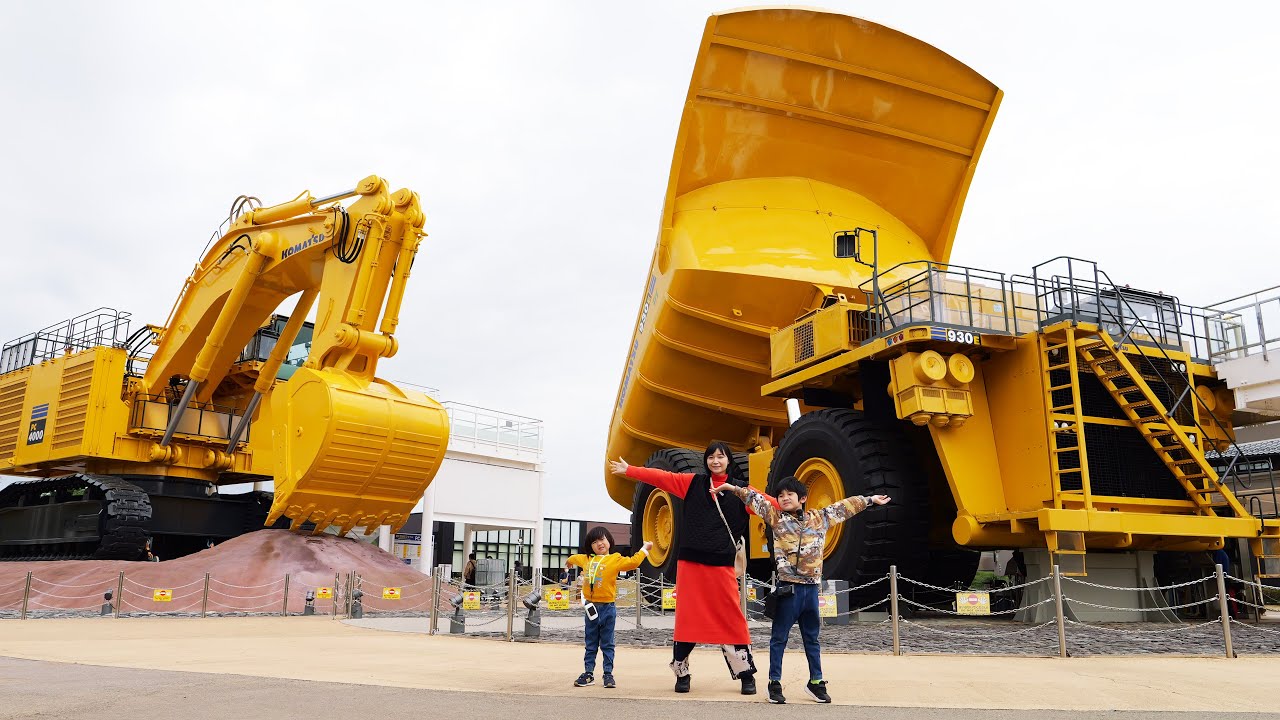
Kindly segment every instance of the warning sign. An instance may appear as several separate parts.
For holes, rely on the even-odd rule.
[[[544,591],[544,599],[549,610],[568,610],[570,602],[570,591],[559,588],[546,588]]]
[[[153,602],[168,602],[172,601],[173,595],[173,591],[170,589],[153,589]]]
[[[665,588],[661,590],[662,604],[662,609],[676,609],[677,592],[675,588]]]
[[[748,601],[755,602],[757,598],[756,588],[753,586],[748,587],[747,595]]]
[[[819,594],[818,601],[819,617],[836,617],[837,613],[837,600],[835,594]]]
[[[463,593],[463,601],[462,608],[465,610],[481,610],[481,593],[478,591],[467,591]]]
[[[401,587],[382,587],[382,598],[385,600],[401,600]]]
[[[332,599],[333,595],[333,587],[318,587],[315,591],[315,599]]]
[[[989,593],[985,592],[960,592],[956,594],[956,603],[957,613],[963,615],[991,615],[990,605]]]

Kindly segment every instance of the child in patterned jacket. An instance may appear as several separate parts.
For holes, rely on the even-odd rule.
[[[818,591],[821,580],[823,554],[827,530],[873,505],[883,505],[891,501],[887,495],[854,496],[839,501],[819,510],[804,510],[808,494],[806,486],[794,477],[785,477],[776,487],[776,498],[780,509],[773,506],[764,495],[750,487],[738,487],[727,483],[712,489],[713,493],[726,491],[734,493],[771,527],[774,537],[774,551],[778,583],[774,591],[778,598],[773,620],[770,643],[769,702],[777,704],[785,703],[781,683],[782,658],[790,630],[798,621],[808,662],[810,679],[805,688],[806,694],[819,703],[831,703],[822,674],[820,661]]]

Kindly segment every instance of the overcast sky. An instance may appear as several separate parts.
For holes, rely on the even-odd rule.
[[[206,241],[241,192],[279,203],[307,188],[318,196],[349,188],[370,172],[421,193],[429,235],[418,255],[398,331],[400,354],[380,365],[381,376],[441,388],[440,398],[491,407],[546,421],[547,516],[624,520],[627,513],[606,497],[601,472],[608,423],[655,238],[677,125],[705,18],[733,6],[720,2],[365,3],[5,3],[0,6],[1,190],[6,201],[0,341],[103,305],[132,312],[139,322],[161,323]],[[1062,253],[1097,260],[1117,282],[1173,293],[1197,306],[1276,284],[1279,51],[1276,4],[1133,3],[827,2],[824,7],[889,26],[939,47],[990,79],[1007,93],[968,198],[952,261],[1012,273]]]

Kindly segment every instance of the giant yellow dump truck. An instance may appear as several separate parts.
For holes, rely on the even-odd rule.
[[[861,582],[884,575],[889,565],[941,586],[972,579],[976,548],[1044,548],[1067,573],[1083,573],[1089,549],[1201,550],[1222,547],[1225,538],[1251,538],[1259,555],[1274,555],[1278,526],[1249,514],[1204,452],[1231,444],[1232,397],[1207,360],[1236,329],[1229,319],[1182,305],[1175,297],[1118,286],[1093,262],[1061,257],[1017,276],[949,264],[962,205],[1003,95],[995,85],[951,56],[917,39],[864,20],[809,10],[761,9],[711,16],[706,25],[681,119],[657,240],[609,431],[607,456],[677,471],[698,471],[701,448],[714,439],[729,442],[754,486],[766,489],[791,474],[809,486],[811,506],[853,494],[888,493],[894,502],[832,531],[827,547],[826,575]],[[634,535],[655,542],[651,573],[674,577],[680,500],[605,471],[609,496],[632,511]],[[767,541],[757,520],[750,546],[752,560],[768,563]]]
[[[450,426],[443,406],[421,393],[400,388],[376,376],[377,362],[397,352],[395,333],[412,264],[423,237],[424,215],[417,194],[407,189],[392,191],[381,177],[369,176],[349,190],[315,198],[307,191],[288,202],[264,208],[256,198],[241,196],[183,284],[166,321],[129,332],[129,314],[103,308],[19,338],[0,348],[0,474],[32,477],[0,489],[0,559],[141,559],[149,548],[163,558],[183,555],[220,540],[278,522],[299,530],[400,527],[443,461]],[[274,481],[275,493],[219,494],[220,485]],[[137,277],[116,281],[156,282],[156,275],[139,269]],[[274,313],[293,298],[288,317]]]

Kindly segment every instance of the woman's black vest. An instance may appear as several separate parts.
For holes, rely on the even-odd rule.
[[[691,481],[683,502],[683,515],[680,530],[680,548],[678,554],[679,559],[712,566],[734,566],[737,538],[745,537],[748,527],[748,516],[742,501],[727,492],[721,493],[713,498],[710,493],[710,476],[698,473]],[[746,486],[747,482],[729,476],[728,482],[740,486]],[[724,521],[714,505],[718,502],[724,515]],[[726,531],[725,520],[729,527]]]

